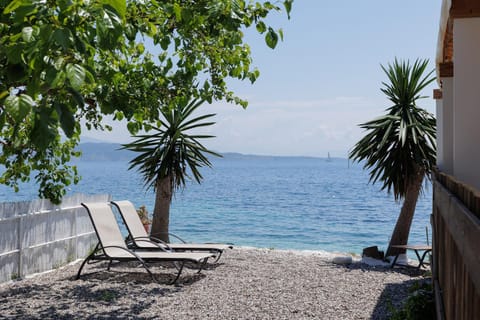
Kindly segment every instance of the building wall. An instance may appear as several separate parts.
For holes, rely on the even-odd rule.
[[[450,77],[441,79],[442,83],[442,99],[437,100],[437,107],[436,111],[437,119],[437,165],[440,170],[448,174],[453,175],[453,120],[454,113],[453,112],[453,78]]]
[[[455,19],[453,27],[454,45],[454,55],[453,60],[454,64],[453,97],[454,114],[453,121],[454,134],[453,147],[453,173],[456,178],[480,190],[480,73],[480,43],[478,35],[480,34],[480,18],[465,18],[463,19]]]

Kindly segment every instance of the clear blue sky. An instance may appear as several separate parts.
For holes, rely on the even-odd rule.
[[[252,47],[254,65],[260,69],[261,77],[255,84],[235,82],[230,86],[238,95],[249,100],[249,107],[245,110],[238,106],[221,103],[206,107],[202,112],[215,112],[217,124],[209,131],[218,137],[208,142],[208,146],[220,152],[238,152],[252,154],[326,156],[328,152],[333,156],[346,157],[348,150],[363,136],[358,124],[381,115],[389,103],[380,91],[381,83],[386,78],[379,64],[385,65],[397,58],[406,59],[426,58],[430,60],[430,70],[434,68],[441,0],[367,1],[344,1],[295,0],[290,21],[283,14],[272,16],[271,24],[284,30],[285,38],[274,51],[265,46],[262,36],[252,32],[247,33],[246,40]],[[85,136],[116,142],[129,142],[128,132],[119,125],[115,125],[113,133],[85,132]],[[424,94],[430,97],[421,101],[421,105],[434,114],[434,102],[431,97],[435,84],[425,90]]]

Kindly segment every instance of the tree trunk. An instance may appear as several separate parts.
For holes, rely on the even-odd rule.
[[[156,187],[155,204],[154,208],[151,235],[162,240],[162,241],[169,242],[169,224],[170,206],[172,198],[172,194],[171,177],[167,176],[156,181]]]
[[[399,253],[405,253],[405,249],[392,248],[391,245],[404,245],[408,244],[408,241],[411,225],[415,211],[416,205],[425,175],[424,169],[419,167],[416,175],[408,187],[401,210],[400,214],[398,218],[385,256],[394,256]]]

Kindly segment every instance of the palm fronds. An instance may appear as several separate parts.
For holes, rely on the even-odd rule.
[[[407,62],[395,59],[394,63],[386,68],[381,66],[389,80],[381,89],[394,105],[386,109],[387,114],[376,119],[364,123],[359,126],[368,132],[354,147],[348,155],[355,161],[365,161],[364,168],[370,169],[370,181],[374,183],[378,181],[383,183],[382,188],[389,192],[393,191],[395,199],[403,198],[412,179],[418,172],[419,168],[429,175],[436,160],[436,122],[434,116],[417,105],[417,100],[424,98],[420,92],[436,78],[432,76],[433,71],[423,76],[429,60],[416,60],[412,66]]]
[[[152,133],[135,136],[136,140],[128,144],[123,145],[121,149],[127,149],[140,154],[131,160],[129,169],[135,168],[143,175],[146,188],[156,187],[156,181],[167,176],[171,176],[172,190],[185,186],[186,178],[192,178],[199,183],[203,178],[198,168],[204,166],[212,167],[207,155],[222,156],[215,152],[207,149],[199,140],[215,137],[210,135],[189,134],[188,131],[212,125],[216,122],[208,121],[216,114],[208,114],[190,118],[193,113],[204,101],[195,99],[171,110],[167,108],[161,112],[164,118],[163,127],[151,127]]]

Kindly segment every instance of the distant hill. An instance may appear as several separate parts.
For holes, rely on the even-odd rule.
[[[224,158],[233,159],[264,159],[268,160],[277,159],[325,159],[323,158],[308,156],[279,156],[265,155],[261,155],[245,154],[228,152],[226,153],[220,153],[222,154]]]
[[[99,142],[88,142],[79,144],[79,148],[82,152],[81,161],[129,161],[135,157],[135,153],[127,150],[120,150],[122,144]],[[229,152],[227,153],[223,153],[223,159],[250,160],[259,159],[271,160],[278,159],[285,159],[283,160],[292,159],[325,159],[327,158],[322,158],[302,156],[279,156],[257,155],[234,153]],[[220,160],[222,159],[211,156],[211,160]],[[340,159],[342,158],[332,158],[330,159]]]
[[[132,151],[124,150],[118,150],[121,148],[121,144],[111,143],[96,143],[89,142],[85,143],[81,143],[79,146],[79,150],[82,151],[82,155],[79,160],[86,161],[129,161],[134,157],[134,153]]]

